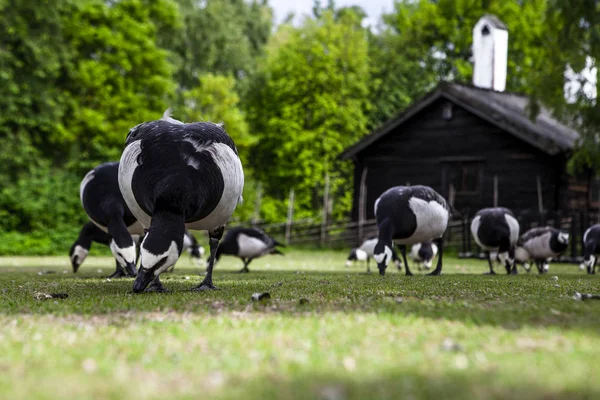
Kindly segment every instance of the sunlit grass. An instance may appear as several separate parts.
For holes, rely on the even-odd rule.
[[[548,275],[482,276],[487,267],[483,261],[448,259],[442,277],[407,277],[390,268],[386,277],[366,273],[363,265],[344,268],[345,252],[289,251],[285,257],[272,256],[253,262],[250,274],[237,274],[241,261],[226,257],[218,264],[214,281],[222,290],[205,294],[186,290],[200,282],[199,269],[184,255],[173,274],[164,274],[163,282],[171,293],[133,295],[131,279],[106,281],[105,276],[113,272],[114,262],[108,257],[91,257],[77,275],[72,275],[67,258],[0,258],[0,398],[96,398],[233,398],[297,399],[502,398],[594,398],[600,395],[597,365],[600,354],[600,302],[572,300],[573,291],[600,293],[600,278],[583,274],[573,265],[552,265]],[[37,293],[68,293],[68,299],[35,300]],[[259,304],[251,301],[252,292],[269,292],[272,300]]]

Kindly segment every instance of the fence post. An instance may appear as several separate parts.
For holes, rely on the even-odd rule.
[[[258,223],[260,219],[260,213],[262,198],[262,184],[259,182],[257,186],[257,196],[255,201],[255,205],[253,213],[251,220],[251,224],[254,225],[258,224]]]
[[[498,207],[498,194],[499,196],[498,189],[498,179],[497,175],[494,175],[493,181],[494,185],[493,198],[493,207]]]
[[[469,224],[469,215],[467,211],[465,214],[465,222],[467,227],[466,232],[467,230],[467,252],[471,254],[472,256],[472,249],[471,230]]]
[[[359,246],[364,237],[364,226],[366,218],[366,200],[367,192],[366,183],[366,179],[368,168],[366,165],[363,169],[360,182],[359,193],[358,216],[358,239],[357,243]]]
[[[328,207],[329,201],[329,188],[330,184],[329,173],[327,173],[325,179],[325,187],[323,201],[323,208],[320,241],[320,246],[322,247],[325,245],[327,234]]]
[[[571,228],[570,226],[571,234],[570,240],[571,242],[571,256],[573,260],[577,257],[577,244],[579,240],[578,239],[577,233],[576,224],[577,219],[575,214],[571,214]]]
[[[285,241],[286,245],[289,245],[291,241],[291,232],[293,215],[294,205],[294,189],[292,188],[289,193],[288,209],[287,216],[285,235]]]
[[[543,200],[542,187],[541,183],[541,179],[539,175],[536,176],[537,185],[538,205],[538,209],[540,218],[539,219],[540,225],[544,225],[545,221],[544,215]]]

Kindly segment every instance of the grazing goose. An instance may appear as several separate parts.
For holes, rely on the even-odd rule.
[[[381,275],[385,275],[385,270],[393,255],[392,251],[393,243],[398,244],[402,252],[406,275],[412,275],[406,257],[406,246],[427,241],[434,240],[439,250],[439,256],[436,268],[430,275],[440,275],[442,270],[443,248],[443,235],[448,225],[450,214],[450,208],[445,199],[429,186],[397,186],[389,189],[378,198],[375,203],[375,213],[379,232],[378,241],[375,247],[374,254]]]
[[[529,230],[520,237],[517,242],[515,252],[515,257],[516,261],[522,264],[528,273],[530,271],[529,262],[533,260],[536,264],[539,274],[547,273],[549,269],[549,260],[558,257],[567,249],[569,242],[569,234],[552,227],[537,227]]]
[[[432,267],[432,262],[438,251],[436,244],[430,241],[419,243],[412,245],[410,254],[413,261],[417,262],[419,270],[421,270],[424,268],[428,270]]]
[[[129,209],[119,189],[118,178],[119,162],[109,162],[98,166],[87,173],[80,184],[80,198],[84,209],[91,221],[110,236],[109,247],[117,262],[118,268],[111,277],[136,276],[136,249],[131,235],[144,233],[141,226]],[[75,258],[78,264],[76,270],[83,261],[89,249],[88,240],[85,235],[95,235],[89,227],[82,229],[83,236],[81,244],[75,244],[71,257],[72,263]]]
[[[486,208],[479,211],[472,220],[471,227],[471,232],[476,243],[486,252],[490,270],[488,274],[495,274],[490,252],[497,252],[500,262],[505,265],[507,274],[518,274],[515,259],[515,248],[519,235],[520,226],[517,220],[511,211],[502,207]]]
[[[378,240],[378,236],[372,236],[363,241],[363,243],[359,247],[352,249],[346,260],[346,267],[351,266],[354,261],[366,261],[367,273],[370,273],[370,260],[373,256],[375,246]],[[396,265],[399,271],[400,271],[402,267],[402,263],[398,257],[396,252],[392,247],[392,260]]]
[[[597,261],[597,255],[600,254],[600,223],[592,226],[586,230],[583,237],[584,253],[584,258],[582,264],[580,265],[580,269],[586,269],[588,274],[595,274],[595,272]]]
[[[95,242],[109,246],[110,242],[112,239],[110,235],[104,231],[100,229],[97,225],[90,221],[83,225],[78,237],[71,247],[69,253],[69,255],[74,273],[77,273],[78,269],[83,263],[89,253],[93,242]],[[122,271],[117,260],[116,271]]]
[[[229,230],[218,248],[216,257],[218,261],[222,255],[231,255],[239,258],[243,261],[244,267],[238,272],[243,273],[249,273],[248,266],[254,258],[258,258],[267,254],[273,254],[284,255],[275,247],[279,246],[286,247],[259,229],[255,228],[236,227]]]
[[[131,129],[126,139],[126,146],[121,158],[119,173],[119,185],[129,208],[147,231],[141,245],[140,268],[133,286],[134,292],[139,293],[147,289],[155,291],[165,291],[158,277],[177,261],[183,249],[184,229],[208,230],[211,255],[204,280],[195,290],[217,289],[212,282],[212,274],[216,252],[226,224],[242,197],[244,178],[242,166],[235,144],[220,125],[207,122],[183,123],[172,118],[167,111],[160,120],[143,123]]]

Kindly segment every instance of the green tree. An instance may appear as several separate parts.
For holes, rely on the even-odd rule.
[[[61,122],[66,111],[68,98],[60,89],[60,83],[64,77],[64,67],[69,62],[69,50],[62,39],[61,28],[61,0],[47,1],[45,7],[35,2],[14,2],[6,0],[0,0],[0,34],[1,38],[0,57],[0,144],[0,188],[6,187],[16,180],[20,174],[31,173],[39,164],[39,160],[50,153],[53,145],[60,144],[69,133]]]
[[[176,79],[183,90],[188,90],[197,84],[199,76],[206,73],[215,73],[225,75],[231,75],[239,79],[249,75],[255,70],[256,58],[260,54],[270,35],[272,24],[272,12],[265,0],[248,2],[241,0],[207,0],[203,1],[187,0],[178,0],[184,20],[184,31],[176,50],[180,59]]]
[[[336,156],[348,145],[365,133],[367,120],[364,114],[368,92],[369,70],[366,33],[356,22],[357,16],[353,13],[347,13],[336,20],[331,11],[324,11],[319,19],[306,19],[300,28],[287,25],[281,26],[268,45],[266,58],[262,63],[261,74],[253,86],[249,119],[253,132],[260,140],[252,151],[251,164],[258,179],[264,184],[266,193],[278,199],[287,199],[288,189],[295,188],[298,216],[311,216],[320,208],[325,176],[330,174],[335,211],[338,216],[347,211],[350,205],[349,166],[336,161]],[[280,202],[279,219],[285,216],[284,202]]]
[[[72,100],[70,109],[64,122],[69,133],[73,152],[89,162],[86,168],[92,167],[96,161],[119,158],[124,138],[129,129],[141,121],[154,119],[168,107],[170,97],[174,94],[175,86],[171,78],[173,70],[167,60],[168,52],[158,47],[157,29],[155,21],[160,20],[163,25],[177,23],[177,9],[172,1],[151,1],[123,0],[111,3],[100,0],[72,2],[65,12],[62,30],[73,56],[67,78],[62,87]]]
[[[547,64],[545,68],[540,69],[534,92],[535,96],[551,106],[559,116],[570,121],[582,135],[570,163],[571,172],[579,174],[586,173],[590,175],[600,174],[600,106],[597,96],[600,91],[600,82],[597,70],[600,57],[600,2],[593,0],[574,1],[560,0],[550,0],[545,22],[553,28],[551,39],[545,45]],[[568,68],[576,74],[579,85],[579,90],[569,95],[569,100],[565,101],[564,87],[565,81],[565,72]],[[595,78],[593,73],[595,67]]]

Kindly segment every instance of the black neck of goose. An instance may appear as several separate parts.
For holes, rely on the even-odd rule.
[[[394,233],[393,231],[392,224],[391,224],[389,219],[385,219],[380,225],[379,223],[379,241],[391,247],[392,242]]]
[[[93,224],[92,222],[88,222],[88,223],[84,225],[79,234],[76,244],[88,250],[91,248],[92,242],[92,236],[89,225],[87,224]]]
[[[152,218],[150,227],[147,232],[147,237],[144,242],[144,247],[156,254],[160,254],[168,250],[174,240],[180,253],[183,247],[183,238],[185,230],[185,220],[183,215],[172,211],[167,210],[155,209]]]
[[[591,241],[587,240],[589,241],[585,243],[584,250],[584,260],[588,260],[590,256],[594,255],[596,248],[596,243],[593,241]]]

